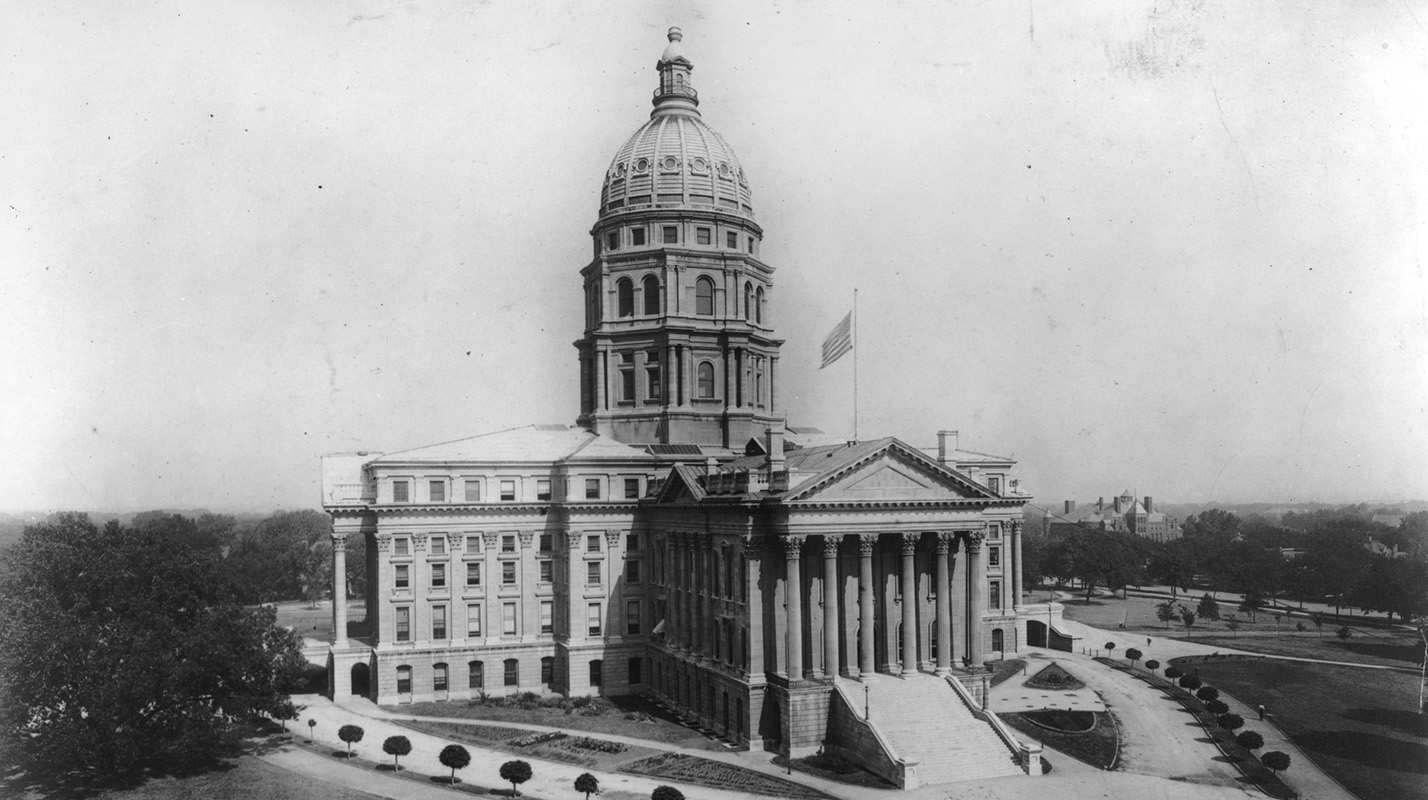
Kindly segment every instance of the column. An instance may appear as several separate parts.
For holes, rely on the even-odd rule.
[[[697,389],[694,375],[693,356],[691,348],[685,345],[679,345],[677,351],[680,364],[679,368],[681,377],[682,390],[680,397],[680,406],[686,408],[691,405],[691,398],[695,396]]]
[[[982,530],[967,533],[966,544],[969,565],[968,606],[968,654],[972,668],[980,667],[984,659],[983,636],[983,615],[988,591],[982,543],[986,534]]]
[[[333,557],[332,580],[334,635],[333,646],[344,646],[347,642],[347,610],[345,556],[347,533],[334,531],[331,535],[332,553]]]
[[[950,674],[952,642],[951,607],[951,589],[949,560],[954,538],[952,532],[939,532],[936,539],[935,554],[935,581],[937,638],[936,675],[943,676]]]
[[[916,597],[917,591],[914,559],[916,546],[920,534],[906,533],[902,535],[901,552],[902,581],[901,586],[902,622],[902,660],[901,675],[906,676],[916,675],[917,671],[916,655],[917,651]]]
[[[1023,605],[1022,574],[1022,547],[1021,538],[1023,523],[1021,519],[1011,521],[1012,547],[1011,562],[1010,566],[1012,587],[1012,603],[1013,609]]]
[[[592,388],[594,396],[594,410],[601,411],[608,409],[607,398],[606,369],[607,365],[604,348],[598,347],[592,351],[592,359],[594,363],[594,384]]]
[[[567,644],[581,643],[586,637],[587,629],[582,599],[585,575],[581,574],[581,534],[575,531],[566,531],[567,587]],[[501,625],[499,598],[494,588],[499,580],[499,561],[495,558],[487,558],[485,565],[486,573],[483,577],[486,582],[487,619],[495,621],[495,625]],[[497,553],[497,534],[490,534],[483,537],[486,547],[485,551],[488,557]],[[489,628],[485,632],[488,639],[500,633],[500,628]],[[572,663],[567,665],[572,682],[577,665]]]
[[[839,673],[840,657],[839,653],[838,576],[838,553],[841,536],[824,535],[823,548],[823,606],[824,670],[825,677],[836,677]]]
[[[699,621],[702,634],[702,652],[706,658],[712,658],[715,651],[714,640],[717,634],[715,629],[716,617],[714,606],[715,588],[713,584],[713,570],[712,566],[715,555],[713,551],[712,542],[708,537],[701,537],[699,544],[700,562],[700,584],[704,615]]]
[[[761,681],[768,668],[764,656],[764,603],[769,599],[763,594],[761,577],[765,550],[762,541],[746,534],[742,541],[743,564],[747,567],[740,576],[745,586],[740,588],[739,597],[747,597],[746,609],[748,624],[748,648],[744,662],[748,665],[747,674],[751,677],[757,675]]]
[[[859,669],[861,676],[869,676],[875,673],[874,651],[875,635],[874,612],[874,595],[872,557],[878,538],[877,534],[864,534],[859,536],[859,567],[860,571],[859,588]]]
[[[785,538],[784,549],[786,565],[786,582],[785,586],[787,650],[786,667],[787,676],[790,682],[801,680],[803,676],[802,647],[802,601],[800,564],[802,540],[797,538]]]
[[[769,402],[768,411],[770,415],[776,414],[777,409],[775,372],[778,359],[776,356],[771,356],[769,362],[768,382]]]

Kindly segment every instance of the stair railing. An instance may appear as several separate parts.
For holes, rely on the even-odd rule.
[[[993,712],[981,709],[969,692],[955,677],[947,676],[947,681],[964,704],[977,719],[987,722],[1011,752],[1016,761],[1030,776],[1038,776],[1042,774],[1040,761],[1042,749],[1041,744],[1033,742],[1024,743],[1017,739],[1008,726]]]

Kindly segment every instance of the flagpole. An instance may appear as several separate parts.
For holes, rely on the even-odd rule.
[[[854,423],[853,437],[854,441],[858,441],[858,352],[859,348],[856,341],[857,319],[857,290],[855,286],[853,302],[852,339],[854,358],[853,381]]]

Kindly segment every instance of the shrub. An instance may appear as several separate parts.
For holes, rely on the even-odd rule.
[[[651,795],[651,800],[684,800],[683,794],[677,789],[673,787],[661,785],[654,790]]]
[[[1113,652],[1117,645],[1113,642],[1106,642],[1105,649],[1109,652]]]
[[[527,781],[532,777],[533,772],[530,764],[522,760],[512,760],[502,764],[499,770],[500,777],[507,782],[511,783],[513,788],[512,792],[513,796],[519,796],[518,785]]]
[[[597,793],[600,791],[598,779],[590,773],[583,773],[575,779],[574,786],[575,791],[584,793],[587,800],[592,793]]]
[[[1153,659],[1146,661],[1145,666],[1149,671],[1155,672],[1159,668],[1160,664],[1158,660]]]
[[[348,724],[341,727],[338,732],[339,739],[347,744],[347,757],[351,758],[351,745],[361,741],[365,733],[360,726]]]
[[[1217,699],[1205,702],[1205,707],[1206,711],[1217,716],[1224,714],[1228,712],[1228,707],[1226,703]]]
[[[1336,630],[1336,635],[1342,640],[1346,640],[1352,636],[1352,630],[1347,626],[1342,626]],[[1272,753],[1265,753],[1266,757]],[[1289,756],[1285,755],[1285,759],[1287,760]]]
[[[1220,617],[1218,604],[1208,593],[1203,595],[1198,604],[1195,613],[1200,619],[1213,620],[1219,620]]]
[[[1268,768],[1277,773],[1288,769],[1291,763],[1290,755],[1279,751],[1271,751],[1263,754],[1260,758],[1261,762]]]
[[[610,754],[621,754],[627,749],[626,745],[617,742],[581,737],[577,737],[569,740],[570,745],[577,748]]]
[[[1220,692],[1216,688],[1206,685],[1199,688],[1196,692],[1196,697],[1205,702],[1216,700],[1220,697]]]
[[[1303,621],[1296,621],[1296,630],[1301,633],[1306,631],[1307,629]]]
[[[1218,716],[1217,721],[1218,725],[1223,729],[1229,731],[1234,731],[1240,728],[1244,725],[1244,719],[1239,715],[1232,713],[1225,713]]]
[[[1195,612],[1187,608],[1181,607],[1180,611],[1181,620],[1187,629],[1193,627],[1197,619]]]
[[[394,771],[400,771],[399,760],[400,756],[407,755],[411,752],[412,747],[408,737],[398,735],[389,737],[385,740],[382,747],[383,752],[394,756]]]
[[[457,781],[454,771],[465,767],[470,764],[471,758],[469,751],[460,745],[449,744],[439,753],[439,760],[442,765],[449,767],[452,771],[449,782],[454,785]]]
[[[1165,677],[1172,680],[1179,678],[1185,674],[1182,668],[1174,664],[1167,666],[1164,672]]]
[[[1253,731],[1246,731],[1239,733],[1236,737],[1236,743],[1250,751],[1261,749],[1264,745],[1264,739],[1260,733]]]
[[[1178,682],[1179,686],[1193,692],[1201,687],[1202,683],[1201,679],[1193,675],[1183,675]]]
[[[1134,666],[1134,663],[1143,657],[1143,653],[1139,650],[1135,648],[1130,648],[1125,651],[1125,656]]]

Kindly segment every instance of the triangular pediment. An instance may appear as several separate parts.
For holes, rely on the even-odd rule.
[[[946,467],[899,448],[886,448],[839,474],[827,476],[809,486],[795,488],[796,500],[824,502],[908,502],[950,501],[988,498],[988,493],[981,487]]]

